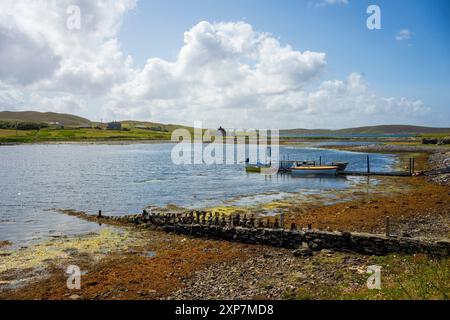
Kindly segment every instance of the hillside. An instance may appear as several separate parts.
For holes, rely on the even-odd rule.
[[[436,128],[419,126],[401,125],[380,125],[378,126],[372,126],[342,129],[338,130],[316,129],[297,129],[281,130],[279,134],[284,135],[288,134],[293,135],[306,135],[310,134],[321,135],[346,134],[404,134],[415,135],[446,134],[450,135],[450,128]],[[17,112],[5,111],[0,111],[0,121],[44,122],[58,122],[63,125],[69,127],[73,126],[94,125],[98,124],[85,118],[74,115],[50,112],[44,113],[32,111]],[[154,122],[125,120],[120,122],[125,126],[129,128],[144,127],[149,130],[153,131],[170,132],[179,128],[193,129],[185,126],[170,124],[163,124]]]
[[[413,135],[428,134],[450,134],[450,128],[437,128],[417,126],[401,125],[382,125],[378,126],[371,126],[365,127],[351,128],[336,130],[313,130],[303,129],[281,130],[281,134],[325,134],[323,135],[332,134],[409,134]]]
[[[32,111],[16,112],[6,111],[0,111],[0,120],[7,121],[35,122],[43,122],[47,123],[52,122],[58,122],[63,125],[67,126],[71,126],[90,125],[91,121],[87,119],[78,116],[67,114],[49,112],[45,113],[38,112]]]

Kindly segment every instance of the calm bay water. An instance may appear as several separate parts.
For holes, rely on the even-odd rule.
[[[25,145],[0,147],[0,240],[9,240],[18,243],[26,243],[40,240],[54,236],[80,234],[97,230],[97,225],[55,213],[55,209],[72,209],[94,213],[101,209],[107,215],[121,215],[141,212],[143,208],[150,205],[163,206],[170,204],[196,208],[221,205],[235,198],[248,205],[253,201],[268,201],[277,194],[300,192],[319,193],[324,190],[349,188],[354,181],[344,178],[295,178],[285,175],[266,177],[256,174],[245,174],[244,164],[226,165],[195,165],[178,166],[173,164],[171,160],[172,144],[133,144],[131,145]],[[281,151],[281,157],[303,160],[318,160],[321,155],[325,162],[338,161],[349,161],[349,170],[366,170],[366,154],[307,148],[283,147]],[[373,170],[388,171],[397,159],[391,155],[371,155],[371,163]]]

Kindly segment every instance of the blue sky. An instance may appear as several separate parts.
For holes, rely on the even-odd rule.
[[[273,128],[339,128],[385,124],[408,124],[450,127],[450,1],[444,0],[209,0],[71,0],[47,1],[3,0],[0,4],[0,110],[30,110],[72,113],[99,121],[122,120],[129,119],[193,125],[194,121],[201,121],[208,127]],[[381,30],[369,30],[366,25],[368,5],[378,5],[381,10]]]
[[[442,112],[447,119],[440,122],[441,125],[450,125],[450,26],[450,1],[401,0],[377,1],[349,0],[348,5],[314,5],[321,1],[279,0],[189,0],[153,0],[139,2],[138,7],[126,16],[119,36],[125,52],[131,54],[137,64],[144,65],[148,57],[162,57],[168,60],[174,60],[183,42],[183,33],[201,20],[213,22],[244,20],[249,23],[258,31],[271,33],[284,44],[289,44],[299,51],[312,50],[326,53],[329,67],[325,77],[330,79],[345,78],[349,72],[356,71],[362,73],[375,91],[388,96],[399,97],[405,96],[409,98],[422,100],[437,112]],[[382,12],[382,30],[367,30],[366,25],[366,9],[371,4],[379,5]],[[396,35],[401,29],[409,29],[412,34],[410,40],[396,41]]]

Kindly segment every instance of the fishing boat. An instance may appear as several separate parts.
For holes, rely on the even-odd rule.
[[[336,166],[338,167],[337,171],[340,172],[341,172],[345,171],[349,163],[347,162],[333,162],[332,161],[331,166]]]
[[[292,175],[336,175],[337,173],[338,167],[336,166],[300,166],[291,168]]]

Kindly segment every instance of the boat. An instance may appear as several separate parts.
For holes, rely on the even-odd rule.
[[[297,167],[290,168],[293,175],[336,175],[338,170],[338,166],[299,166]]]
[[[349,163],[347,162],[333,162],[332,161],[331,166],[336,166],[338,167],[337,171],[340,172],[341,172],[345,171]]]
[[[269,169],[272,167],[265,165],[246,165],[246,167],[245,168],[247,173],[261,173],[261,170],[264,169]]]
[[[246,172],[251,173],[260,173],[261,171],[261,167],[254,165],[247,165],[245,168]]]

